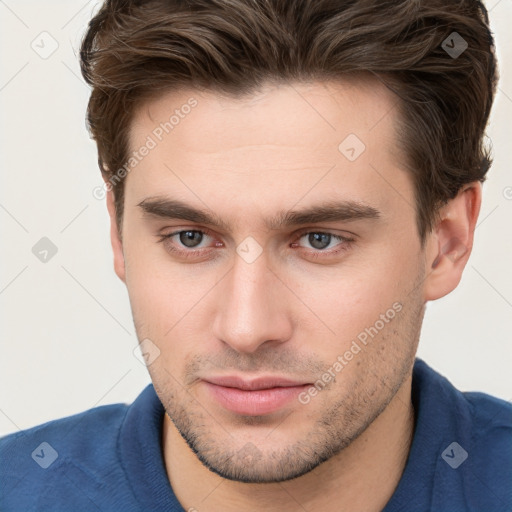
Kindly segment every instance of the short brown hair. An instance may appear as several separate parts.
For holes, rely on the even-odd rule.
[[[87,112],[89,130],[97,145],[100,170],[107,181],[125,165],[129,152],[129,130],[134,111],[142,102],[159,94],[186,87],[213,91],[238,97],[253,93],[267,82],[281,82],[342,79],[352,73],[372,73],[398,95],[397,140],[403,151],[414,182],[418,230],[421,240],[432,229],[437,211],[467,183],[484,180],[492,161],[483,138],[496,88],[497,72],[493,37],[489,28],[487,11],[480,1],[470,0],[153,0],[106,0],[89,24],[80,51],[82,74],[92,89]],[[117,224],[121,233],[124,193],[124,179],[114,189]]]

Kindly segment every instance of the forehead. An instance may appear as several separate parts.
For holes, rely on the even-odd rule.
[[[409,194],[411,183],[400,168],[400,153],[397,149],[395,129],[398,114],[396,97],[377,80],[351,80],[340,82],[324,82],[268,84],[257,93],[241,98],[190,89],[169,92],[142,105],[134,114],[130,134],[131,151],[136,152],[150,141],[151,149],[127,176],[127,198],[135,205],[149,196],[171,195],[190,204],[211,206],[216,210],[232,211],[243,204],[260,213],[266,210],[269,215],[274,211],[290,208],[300,202],[306,207],[309,200],[317,204],[319,198],[333,201],[342,199],[375,205],[378,210],[385,210],[386,204],[398,197],[391,189],[401,189],[402,194]],[[240,217],[248,212],[239,210]]]
[[[225,151],[242,147],[246,150],[252,146],[279,145],[281,150],[302,144],[327,147],[340,142],[349,134],[353,133],[365,142],[385,131],[392,137],[391,131],[397,114],[395,107],[397,99],[381,82],[373,78],[352,78],[339,81],[326,81],[266,84],[257,92],[238,98],[216,92],[185,89],[169,92],[145,102],[134,112],[130,133],[131,146],[135,147],[148,133],[157,132],[161,123],[167,123],[168,134],[163,125],[163,136],[179,134],[179,145],[190,145],[196,152],[213,153],[221,149]],[[239,130],[240,124],[244,124],[245,130]],[[382,123],[380,130],[373,130]]]

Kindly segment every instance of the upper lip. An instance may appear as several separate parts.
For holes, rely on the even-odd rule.
[[[267,389],[278,387],[283,387],[302,386],[306,384],[305,382],[300,382],[280,377],[274,377],[270,376],[251,379],[246,379],[236,376],[224,376],[220,377],[210,377],[202,379],[205,381],[219,386],[236,388],[249,391]]]

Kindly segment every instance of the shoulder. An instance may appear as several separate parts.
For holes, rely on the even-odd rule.
[[[54,510],[51,504],[58,502],[75,503],[78,511],[88,500],[91,507],[90,497],[80,496],[81,490],[86,488],[94,493],[105,485],[105,476],[108,475],[110,481],[123,478],[117,458],[117,440],[120,428],[127,413],[129,406],[125,404],[117,404],[96,407],[81,413],[55,420],[18,432],[0,438],[0,510],[39,509]]]
[[[417,361],[414,368],[419,399],[420,420],[427,428],[422,429],[428,447],[434,479],[432,499],[432,510],[446,509],[476,511],[485,510],[490,512],[512,510],[512,416],[512,404],[506,401],[482,392],[470,392],[458,390],[448,380],[421,361]]]
[[[485,393],[479,392],[461,392],[467,402],[472,414],[476,428],[485,430],[490,429],[508,429],[512,428],[512,403]]]
[[[64,449],[66,454],[71,450],[95,449],[99,441],[98,437],[101,433],[101,444],[107,444],[112,441],[112,435],[121,423],[127,411],[129,406],[125,404],[115,404],[96,407],[76,414],[47,422],[0,438],[0,453],[4,462],[0,471],[5,471],[6,462],[10,461],[15,465],[18,460],[10,457],[15,454],[20,455],[20,450],[34,450],[41,443],[51,444],[52,440],[55,445]]]
[[[484,457],[489,461],[490,454],[489,450],[497,448],[507,455],[509,464],[512,464],[512,404],[504,400],[482,392],[461,391],[453,386],[445,377],[431,369],[422,361],[418,359],[415,369],[423,387],[428,389],[423,392],[429,403],[429,410],[437,424],[443,425],[443,429],[465,441],[471,449],[474,457],[478,455]],[[495,463],[488,466],[495,467]],[[439,415],[445,416],[442,420]]]
[[[509,486],[512,495],[512,447],[512,404],[496,397],[480,392],[464,392],[462,394],[467,404],[471,417],[471,445],[472,456],[476,462],[482,469],[482,478],[498,481],[503,480],[504,484]]]
[[[419,389],[415,392],[421,396],[422,402],[426,402],[430,413],[438,412],[450,418],[449,424],[458,425],[470,430],[475,438],[490,432],[494,434],[501,430],[509,433],[512,426],[512,403],[483,392],[460,391],[445,377],[431,368],[423,361],[417,358],[414,367],[414,382]],[[441,418],[437,417],[435,422],[440,422]]]
[[[453,461],[462,453],[466,460],[459,469],[457,464],[451,468],[446,467],[445,471],[458,474],[463,481],[467,510],[475,511],[484,510],[491,512],[512,510],[512,405],[508,402],[487,394],[479,392],[461,392],[461,400],[467,408],[469,418],[460,420],[460,429],[466,429],[465,435],[461,432],[460,437],[465,448],[455,445],[455,449],[451,451],[447,448],[443,453],[445,461],[449,461],[448,457],[454,456]]]

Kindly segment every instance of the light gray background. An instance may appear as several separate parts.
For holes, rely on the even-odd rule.
[[[95,146],[86,133],[84,115],[89,92],[80,75],[76,53],[87,23],[97,8],[98,1],[67,0],[47,2],[20,0],[0,0],[0,43],[3,49],[0,69],[1,148],[0,231],[2,264],[0,268],[1,351],[0,366],[0,435],[109,403],[131,402],[150,381],[146,368],[133,354],[137,346],[126,289],[113,272],[107,211],[104,202],[93,198],[92,189],[103,183],[97,166]],[[497,42],[501,79],[488,133],[494,148],[495,162],[484,188],[484,201],[476,234],[475,247],[459,287],[451,295],[428,305],[418,355],[447,377],[461,390],[481,390],[510,401],[512,397],[512,271],[512,162],[510,142],[512,111],[512,34],[508,26],[512,16],[511,0],[487,2]],[[47,237],[58,247],[58,253],[45,264],[35,257],[31,248],[43,237]],[[59,44],[55,52],[44,60],[30,45],[37,47],[40,53],[52,50],[52,38]]]

